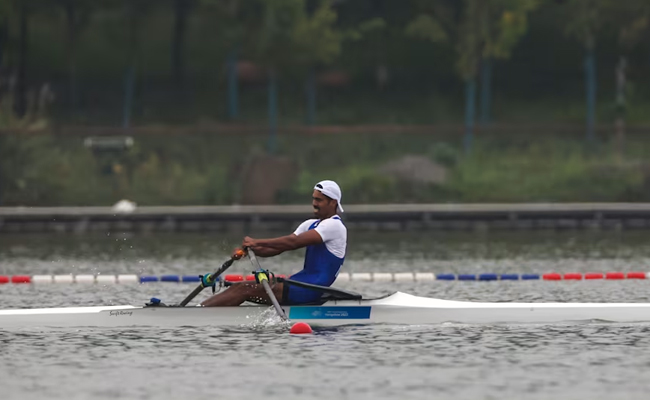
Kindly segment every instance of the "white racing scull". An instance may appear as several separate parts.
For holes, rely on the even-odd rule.
[[[288,306],[282,307],[291,322],[306,322],[314,326],[333,326],[355,324],[404,324],[408,325],[435,324],[447,322],[474,324],[553,323],[601,321],[625,323],[650,321],[650,303],[491,303],[452,301],[421,297],[397,292],[384,298],[355,300],[330,300],[320,305],[300,306]],[[0,329],[51,327],[55,328],[82,327],[130,327],[235,326],[256,322],[269,306],[251,305],[206,308],[202,307],[130,306],[115,306],[0,310]]]

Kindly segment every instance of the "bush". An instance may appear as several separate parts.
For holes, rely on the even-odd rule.
[[[439,142],[432,146],[429,151],[429,156],[438,163],[450,168],[454,167],[458,163],[459,155],[459,151],[454,147],[448,143],[444,142]]]
[[[294,160],[299,169],[298,178],[290,187],[277,194],[276,201],[282,204],[309,202],[313,185],[321,179],[335,179],[343,190],[343,203],[446,202],[534,202],[647,201],[650,197],[643,160],[650,150],[650,139],[629,136],[627,158],[638,162],[621,163],[607,142],[595,149],[589,149],[578,140],[550,136],[545,138],[485,136],[479,138],[471,154],[463,155],[448,141],[435,141],[425,135],[326,134],[303,137],[285,135],[280,137],[281,155]],[[96,155],[82,146],[83,136],[0,135],[0,200],[5,206],[20,205],[111,205],[124,197],[143,205],[231,204],[239,198],[238,172],[246,155],[263,149],[265,135],[159,135],[136,136],[134,147],[127,152],[109,155]],[[449,168],[448,180],[439,186],[400,181],[377,172],[382,164],[409,154],[428,155]]]

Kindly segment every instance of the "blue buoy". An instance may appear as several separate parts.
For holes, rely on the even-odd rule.
[[[154,282],[158,282],[158,277],[154,276],[140,276],[140,283]]]
[[[501,274],[500,278],[502,279],[500,280],[519,280],[519,275],[517,274]]]
[[[474,274],[459,274],[458,276],[458,280],[465,281],[475,281],[476,279],[476,275]]]
[[[180,282],[180,277],[177,275],[162,275],[160,279],[161,282]]]
[[[182,278],[182,282],[200,282],[200,279],[198,275],[191,275],[189,276],[183,276]]]
[[[498,279],[498,278],[497,274],[493,273],[483,273],[478,276],[478,280],[481,281],[494,281]]]
[[[456,278],[457,277],[453,274],[440,274],[436,275],[436,277],[437,280],[455,280]]]
[[[538,280],[540,279],[540,275],[538,274],[522,274],[521,279],[524,280]]]

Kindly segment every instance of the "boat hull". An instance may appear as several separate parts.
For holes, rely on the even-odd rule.
[[[292,322],[306,322],[313,326],[332,326],[354,324],[405,324],[409,325],[438,324],[447,322],[473,324],[504,324],[549,323],[603,321],[624,323],[631,322],[650,322],[650,303],[482,303],[451,301],[419,297],[398,292],[384,298],[372,300],[340,301],[328,302],[321,306],[305,306],[283,307]],[[107,307],[54,308],[44,309],[0,310],[0,329],[62,327],[125,327],[238,326],[260,323],[272,314],[266,306],[215,307],[211,308],[197,307],[150,307],[112,306]]]

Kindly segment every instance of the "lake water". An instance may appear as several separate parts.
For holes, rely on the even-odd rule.
[[[476,399],[528,398],[533,399],[645,399],[650,389],[650,324],[619,324],[503,325],[491,326],[448,324],[433,326],[354,326],[318,330],[312,335],[292,337],[280,323],[271,323],[264,326],[197,329],[108,329],[3,331],[0,327],[0,399],[182,399],[186,398],[269,399],[416,399],[423,398]],[[650,271],[650,234],[639,232],[540,232],[448,234],[422,232],[418,234],[351,234],[345,270],[352,272],[400,271],[473,273],[484,272],[571,272]],[[213,271],[237,244],[237,238],[208,235],[175,234],[146,236],[114,234],[106,235],[28,235],[0,236],[0,274],[42,274],[129,273],[159,275],[168,273],[195,274]],[[398,290],[412,294],[458,300],[515,301],[650,302],[650,281],[407,282],[391,283],[349,282],[338,285],[373,297]],[[185,284],[161,283],[137,285],[0,285],[0,308],[125,304],[141,304],[154,295],[170,303],[180,301],[194,286]],[[262,260],[263,265],[281,274],[299,270],[302,254],[289,254]],[[232,267],[234,273],[250,273],[250,263],[240,261]]]

